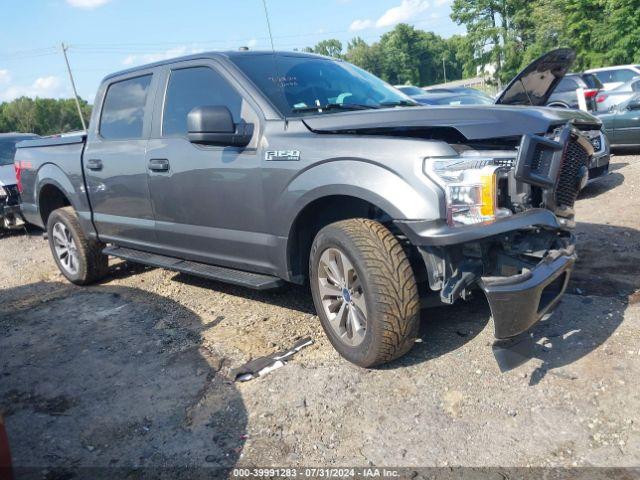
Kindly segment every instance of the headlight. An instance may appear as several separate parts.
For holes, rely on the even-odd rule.
[[[478,155],[484,152],[470,151],[462,153],[459,157],[441,158],[426,158],[424,164],[424,171],[433,180],[442,187],[445,193],[447,222],[450,226],[474,224],[494,220],[498,214],[510,214],[510,212],[497,208],[497,173],[514,160],[515,156],[513,152],[500,152],[496,155],[486,156]]]

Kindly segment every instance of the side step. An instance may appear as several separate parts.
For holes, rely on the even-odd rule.
[[[129,261],[167,269],[205,278],[259,290],[264,290],[276,288],[286,284],[282,279],[272,276],[238,270],[180,259],[116,246],[110,246],[102,250],[103,254],[117,257]]]

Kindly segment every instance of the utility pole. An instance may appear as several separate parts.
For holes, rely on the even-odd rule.
[[[444,79],[444,83],[447,83],[447,78],[446,69],[445,58],[443,55],[442,60],[443,67]]]
[[[68,46],[61,42],[61,46],[68,72],[74,95],[75,100],[78,112],[84,132],[88,131],[87,130],[86,124],[83,116],[74,80],[68,59],[67,54]]]

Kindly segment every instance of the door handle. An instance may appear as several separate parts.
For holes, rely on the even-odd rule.
[[[97,170],[102,170],[103,166],[102,161],[98,159],[89,159],[87,162],[87,168],[90,170],[99,171]]]
[[[152,171],[160,172],[164,172],[169,171],[169,161],[166,159],[151,159],[149,162],[149,169]]]

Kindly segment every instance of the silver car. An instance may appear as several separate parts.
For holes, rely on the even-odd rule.
[[[635,94],[640,92],[640,76],[636,76],[631,80],[613,89],[607,91],[603,91],[599,93],[596,99],[597,111],[600,112],[608,112],[614,107],[623,103],[630,99]]]

